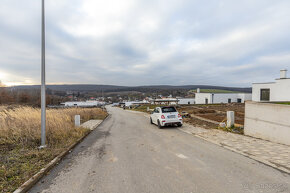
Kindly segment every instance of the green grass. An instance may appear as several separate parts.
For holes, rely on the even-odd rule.
[[[278,102],[275,104],[279,104],[290,105],[290,102]]]
[[[203,93],[239,93],[237,91],[233,91],[218,89],[200,89],[200,92]],[[196,92],[196,90],[192,90],[195,92]]]

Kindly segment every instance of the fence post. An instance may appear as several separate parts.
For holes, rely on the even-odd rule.
[[[235,111],[227,111],[227,127],[229,128],[233,126],[234,126],[235,121],[234,112]]]
[[[80,115],[75,115],[75,125],[76,127],[80,127]]]

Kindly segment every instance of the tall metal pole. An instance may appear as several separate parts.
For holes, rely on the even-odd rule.
[[[40,148],[44,148],[46,145],[46,98],[45,79],[45,2],[46,1],[42,0],[42,12],[41,35],[42,41],[41,39],[42,44],[41,51],[41,144]]]

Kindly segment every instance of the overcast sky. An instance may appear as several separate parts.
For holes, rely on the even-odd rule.
[[[233,86],[250,86],[252,82],[268,82],[279,77],[279,69],[290,68],[290,0],[284,0],[169,0],[46,0],[47,84],[78,83],[128,85],[152,85],[169,84],[173,85],[196,84],[203,84]],[[20,84],[40,84],[40,0],[0,0],[0,80],[7,85]]]

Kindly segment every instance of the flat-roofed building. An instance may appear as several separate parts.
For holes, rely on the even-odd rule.
[[[195,104],[211,104],[230,103],[243,103],[248,100],[251,100],[252,98],[252,94],[250,93],[196,93],[195,96]]]
[[[253,93],[252,100],[258,102],[268,102],[266,101],[273,102],[279,102],[290,101],[290,80],[287,76],[287,70],[281,70],[280,73],[280,78],[275,81],[276,82],[262,83],[253,83],[252,86],[252,91]]]
[[[174,98],[162,98],[160,99],[153,99],[151,103],[153,104],[168,105],[174,105],[178,104],[178,99]]]
[[[178,104],[181,105],[186,105],[187,103],[187,105],[191,104],[195,104],[195,98],[178,98]]]
[[[287,70],[280,70],[280,78],[274,82],[266,83],[253,83],[253,93],[252,102],[246,102],[245,107],[245,119],[244,134],[247,135],[283,144],[290,145],[290,107],[289,103],[290,99],[290,80],[287,76]]]
[[[69,101],[61,104],[64,105],[66,107],[94,107],[101,106],[105,104],[105,102],[95,101]]]

